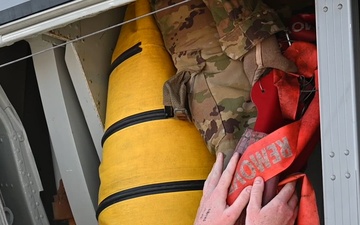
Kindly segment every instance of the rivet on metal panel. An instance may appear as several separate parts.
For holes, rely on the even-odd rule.
[[[330,152],[329,155],[332,159],[335,155],[335,153],[334,152]]]
[[[340,10],[344,7],[343,6],[342,4],[338,4],[337,8]]]
[[[351,176],[349,172],[346,172],[345,175],[345,176],[348,180]]]
[[[326,5],[324,8],[323,6],[323,11],[326,12],[328,11],[328,7]]]
[[[350,153],[350,152],[347,148],[344,152],[344,153],[347,157]]]
[[[24,141],[23,135],[20,133],[17,134],[17,135],[19,139],[19,141]]]
[[[336,178],[336,177],[337,176],[333,175],[329,178],[334,181]]]
[[[0,137],[0,143],[4,142],[3,141],[2,137],[1,139]]]

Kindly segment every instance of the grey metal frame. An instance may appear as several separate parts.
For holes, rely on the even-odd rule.
[[[64,48],[56,48],[33,57],[33,61],[45,115],[54,152],[55,157],[66,192],[73,215],[77,224],[97,225],[97,221],[95,217],[95,213],[97,206],[99,182],[98,169],[100,161],[86,122],[66,65],[64,60],[65,54]],[[32,51],[36,52],[51,48],[53,44],[42,39],[41,35],[28,40]]]
[[[100,161],[102,160],[102,151],[101,140],[104,131],[104,127],[102,122],[98,111],[92,94],[88,84],[87,78],[84,71],[82,67],[81,61],[75,47],[73,43],[71,43],[66,46],[65,55],[65,60],[71,79],[85,118],[92,140],[98,154]]]
[[[0,200],[3,205],[0,210],[5,210],[5,216],[8,215],[9,223],[16,225],[26,224],[31,225],[50,225],[46,215],[45,210],[40,197],[40,193],[43,189],[41,181],[27,136],[25,130],[19,117],[6,95],[1,86],[0,89],[0,175]]]
[[[55,171],[63,181],[76,224],[94,225],[98,223],[95,217],[95,213],[97,206],[99,182],[98,168],[102,157],[101,139],[103,134],[103,122],[106,103],[102,92],[107,92],[108,68],[110,63],[113,46],[116,42],[119,29],[111,29],[105,34],[98,34],[81,42],[69,43],[64,47],[51,48],[58,44],[62,44],[64,40],[58,38],[65,34],[70,39],[80,35],[79,31],[89,32],[93,29],[103,28],[115,23],[123,17],[123,9],[114,9],[100,15],[96,18],[83,19],[80,24],[76,22],[67,27],[58,29],[53,33],[60,35],[51,36],[47,33],[27,39],[33,53],[42,52],[33,56],[33,61],[39,89],[53,149]],[[96,105],[100,101],[102,106]]]
[[[320,80],[320,98],[321,126],[323,177],[324,218],[326,225],[356,225],[360,224],[359,162],[359,114],[357,101],[359,97],[359,65],[359,13],[357,0],[316,0],[316,7],[317,39]]]

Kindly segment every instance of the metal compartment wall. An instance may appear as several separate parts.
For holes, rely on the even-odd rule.
[[[320,99],[321,125],[323,182],[324,208],[325,225],[355,225],[360,223],[359,194],[359,120],[359,71],[359,8],[357,0],[318,0],[316,3],[317,35],[318,43],[318,52],[320,80]]]

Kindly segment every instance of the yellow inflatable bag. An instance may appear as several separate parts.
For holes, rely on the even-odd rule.
[[[161,35],[152,16],[147,16],[123,25],[112,59],[112,71],[109,79],[107,108],[106,112],[105,131],[103,138],[103,158],[99,170],[101,183],[99,193],[99,202],[97,213],[99,225],[138,225],[142,224],[151,225],[189,225],[193,224],[202,194],[203,184],[214,162],[214,157],[210,154],[198,132],[192,123],[169,118],[163,105],[163,84],[176,72],[171,59],[164,47]],[[151,12],[148,0],[141,0],[128,5],[124,21],[126,21]]]

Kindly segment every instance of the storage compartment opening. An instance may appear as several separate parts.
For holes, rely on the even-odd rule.
[[[51,203],[56,192],[56,182],[51,157],[51,151],[48,133],[37,88],[36,80],[32,66],[32,59],[21,61],[24,65],[15,64],[0,69],[0,82],[20,116],[27,131],[32,149],[37,149],[34,153],[45,190],[42,194],[49,219],[50,221],[52,217],[52,208]],[[102,122],[104,122],[106,101],[108,75],[110,66],[110,60],[120,29],[120,27],[74,43],[77,52],[81,60],[81,65],[84,70],[85,74]],[[61,40],[70,40],[95,31],[122,21],[122,14],[126,7],[122,7],[98,15],[94,17],[82,20],[71,24],[62,28],[56,29],[44,35],[46,40],[46,36]],[[322,224],[324,224],[322,187],[321,155],[320,144],[310,159],[307,168],[307,174],[309,175],[315,189],[318,203],[318,207]],[[11,54],[18,53],[14,58],[19,58],[30,53],[29,48],[26,42],[18,42],[11,46],[0,48],[0,56],[4,58],[4,62],[8,62]],[[270,5],[272,1],[268,1]],[[15,76],[19,76],[15,80]]]

